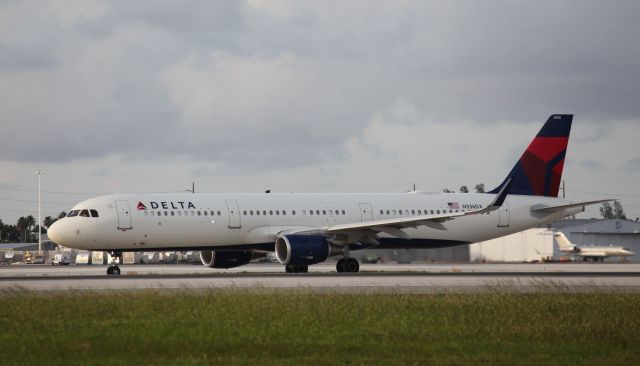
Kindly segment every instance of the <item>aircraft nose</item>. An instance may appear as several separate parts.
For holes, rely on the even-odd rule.
[[[62,244],[64,240],[63,229],[64,224],[61,222],[56,222],[50,226],[47,231],[48,236],[50,240],[57,244]]]

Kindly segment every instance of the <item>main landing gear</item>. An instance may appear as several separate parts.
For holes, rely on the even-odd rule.
[[[359,263],[356,259],[352,258],[345,258],[338,260],[338,261],[336,265],[337,272],[358,272],[359,270]]]
[[[107,270],[107,275],[120,275],[121,271],[117,264],[118,263],[120,262],[120,258],[122,257],[122,253],[120,252],[111,251],[109,253],[111,257],[111,261],[110,265]]]

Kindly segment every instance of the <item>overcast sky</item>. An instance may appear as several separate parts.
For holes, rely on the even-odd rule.
[[[564,176],[568,198],[583,199],[618,196],[630,217],[640,216],[640,25],[639,1],[298,1],[274,0],[226,1],[0,1],[0,220],[13,224],[20,215],[37,214],[35,170],[42,169],[43,211],[50,216],[95,193],[182,191],[195,181],[197,192],[259,192],[269,188],[277,192],[394,192],[409,189],[414,182],[419,190],[435,191],[483,182],[489,189],[500,183],[547,117],[554,113],[575,113]],[[597,206],[585,216],[596,216]]]

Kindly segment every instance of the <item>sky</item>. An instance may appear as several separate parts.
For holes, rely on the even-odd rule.
[[[0,8],[0,220],[12,224],[21,216],[37,213],[37,170],[41,170],[42,216],[54,215],[91,196],[120,192],[171,192],[188,190],[195,181],[196,192],[397,192],[412,189],[438,191],[483,183],[489,188],[499,185],[550,113],[575,114],[564,172],[567,199],[619,198],[629,217],[640,217],[640,30],[638,1],[370,1],[233,0],[203,1],[61,1],[2,0]],[[598,217],[597,205],[580,217]]]

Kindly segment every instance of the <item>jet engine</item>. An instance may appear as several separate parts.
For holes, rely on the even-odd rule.
[[[200,257],[202,264],[210,268],[221,268],[226,269],[241,266],[249,263],[252,258],[252,251],[200,251]]]
[[[328,242],[326,238],[321,236],[299,235],[285,235],[276,238],[275,249],[276,256],[279,262],[285,265],[296,266],[303,266],[315,264],[325,261],[329,257],[334,255],[343,254],[342,248]]]

